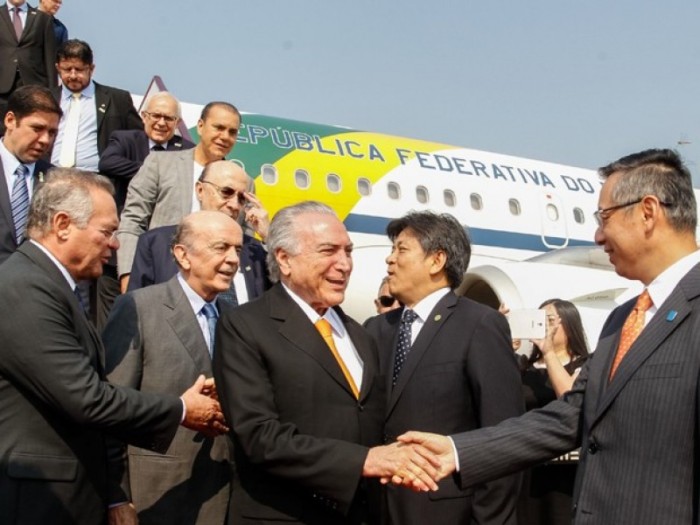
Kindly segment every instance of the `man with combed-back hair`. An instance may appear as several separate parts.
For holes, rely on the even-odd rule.
[[[410,213],[389,223],[386,231],[393,244],[387,263],[389,293],[405,306],[368,320],[365,325],[379,347],[380,369],[387,382],[388,400],[384,426],[384,439],[393,442],[398,435],[412,429],[444,433],[452,433],[490,426],[524,412],[520,376],[512,352],[510,331],[503,315],[491,308],[455,294],[469,263],[471,246],[463,226],[453,216],[425,211]],[[516,474],[473,488],[461,485],[455,477],[441,481],[437,493],[414,493],[389,485],[385,493],[390,524],[396,525],[451,524],[462,523],[515,524],[516,520],[516,505],[521,479]]]
[[[141,393],[105,382],[104,350],[75,293],[77,280],[99,277],[104,261],[118,245],[115,235],[118,225],[111,184],[105,177],[72,169],[51,171],[45,183],[36,191],[29,214],[28,239],[0,268],[0,408],[0,516],[3,523],[70,525],[93,525],[105,522],[107,514],[107,458],[105,444],[107,434],[150,450],[166,451],[180,424],[210,435],[226,431],[217,401],[200,393],[211,387],[202,375],[182,396]]]
[[[595,352],[582,369],[571,391],[544,407],[491,428],[445,436],[411,431],[399,439],[425,444],[443,457],[443,476],[457,470],[456,478],[465,486],[472,486],[561,455],[581,445],[581,452],[573,498],[572,520],[575,525],[700,524],[700,332],[700,254],[696,242],[697,207],[690,174],[676,151],[655,149],[629,155],[598,170],[604,180],[599,199],[599,207],[594,215],[599,224],[594,239],[605,250],[619,275],[640,281],[644,286],[642,294],[613,310],[604,326]]]

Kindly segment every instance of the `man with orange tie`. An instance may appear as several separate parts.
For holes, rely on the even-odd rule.
[[[605,249],[618,275],[642,282],[645,290],[636,298],[614,309],[604,325],[596,351],[582,370],[571,391],[549,405],[493,427],[447,437],[411,431],[398,439],[422,444],[443,457],[443,477],[456,470],[462,486],[471,486],[555,457],[580,445],[581,452],[574,494],[573,517],[574,524],[632,524],[700,523],[700,343],[700,254],[696,242],[697,207],[690,173],[676,152],[669,150],[648,150],[625,157],[598,170],[604,180],[594,218],[599,222],[594,241]],[[410,485],[410,481],[394,477],[394,481]]]
[[[266,523],[275,522],[335,525],[379,524],[377,490],[367,478],[388,476],[397,471],[423,480],[422,489],[436,488],[429,474],[437,473],[417,449],[393,445],[378,446],[382,441],[383,413],[386,401],[375,345],[361,327],[340,309],[352,269],[352,244],[345,227],[330,208],[318,202],[305,202],[279,210],[271,222],[267,238],[268,262],[272,281],[280,281],[258,299],[222,313],[218,324],[213,365],[218,394],[231,428],[236,464],[228,523]]]

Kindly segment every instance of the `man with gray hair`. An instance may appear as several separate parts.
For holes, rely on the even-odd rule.
[[[259,299],[224,313],[217,328],[217,346],[225,350],[214,354],[214,371],[219,397],[232,429],[236,467],[229,514],[230,523],[250,523],[282,520],[286,523],[322,523],[326,525],[378,523],[379,500],[375,478],[397,471],[422,481],[424,490],[435,487],[429,474],[435,474],[435,467],[416,449],[381,445],[383,412],[386,400],[375,346],[363,329],[340,309],[352,270],[352,243],[344,226],[329,207],[317,202],[305,202],[279,210],[272,220],[267,238],[269,274],[277,283]]]
[[[108,179],[78,170],[54,170],[35,193],[29,213],[28,240],[0,268],[0,388],[0,515],[7,523],[39,523],[92,525],[105,522],[107,510],[106,434],[161,453],[168,448],[180,424],[211,436],[226,431],[217,401],[201,394],[211,387],[202,375],[182,396],[140,393],[105,382],[104,351],[75,293],[77,280],[96,278],[101,274],[103,263],[118,246],[115,234],[119,223]]]

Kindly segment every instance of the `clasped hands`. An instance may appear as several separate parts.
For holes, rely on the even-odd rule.
[[[206,379],[204,375],[200,375],[192,386],[182,394],[181,398],[185,405],[185,417],[181,424],[187,428],[200,432],[208,437],[214,437],[228,432],[229,428],[227,425],[219,403],[215,385],[213,378]]]
[[[364,465],[363,475],[369,477],[379,477],[382,484],[392,483],[406,487],[416,491],[438,491],[437,482],[455,471],[455,461],[451,442],[448,437],[428,433],[411,431],[399,436],[397,442],[390,445],[380,446],[370,449]]]

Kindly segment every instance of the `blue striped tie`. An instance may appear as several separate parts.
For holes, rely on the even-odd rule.
[[[210,338],[209,351],[210,357],[213,358],[215,337],[215,331],[218,314],[216,309],[211,303],[207,303],[202,307],[201,312],[207,320],[209,331]]]
[[[29,171],[27,166],[20,164],[14,173],[15,179],[13,183],[11,202],[11,209],[16,235],[16,241],[18,245],[23,241],[28,216],[29,204],[29,193],[27,185],[26,176]]]

